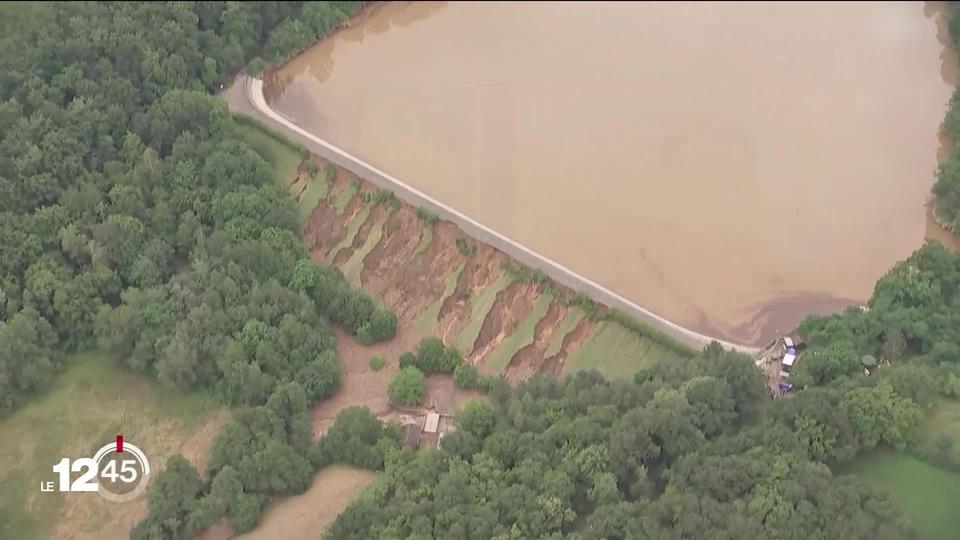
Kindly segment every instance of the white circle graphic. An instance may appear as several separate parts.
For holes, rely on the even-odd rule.
[[[114,493],[106,490],[101,483],[97,492],[102,497],[113,502],[124,502],[129,501],[138,497],[145,491],[150,473],[150,467],[146,456],[136,445],[125,442],[123,444],[123,453],[130,452],[140,464],[142,473],[140,480],[136,487],[131,492],[120,494]],[[98,471],[101,460],[109,453],[117,451],[117,446],[116,442],[111,442],[100,448],[92,458],[98,465]],[[99,480],[99,474],[97,478]]]

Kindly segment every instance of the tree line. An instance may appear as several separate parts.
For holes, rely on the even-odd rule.
[[[935,211],[939,222],[955,234],[960,234],[960,151],[957,147],[960,142],[960,88],[956,88],[948,104],[945,118],[941,126],[942,132],[951,140],[951,147],[947,156],[937,169],[936,180],[932,191]],[[949,38],[954,51],[960,51],[960,4],[950,1],[947,5],[948,29]]]

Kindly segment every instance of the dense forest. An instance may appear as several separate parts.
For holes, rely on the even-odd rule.
[[[479,386],[493,398],[466,406],[439,451],[400,450],[397,426],[384,426],[365,409],[347,409],[319,442],[312,442],[308,408],[339,388],[340,373],[330,324],[337,324],[367,343],[392,338],[397,319],[363,292],[350,288],[337,270],[313,264],[301,243],[299,214],[263,159],[236,136],[237,122],[212,95],[242,65],[280,61],[335,28],[360,7],[360,2],[190,2],[182,3],[13,3],[0,6],[0,373],[0,416],[49,383],[74,351],[100,346],[124,365],[183,391],[209,388],[236,412],[218,436],[207,470],[197,472],[184,458],[172,458],[150,483],[147,517],[130,533],[136,539],[186,538],[225,516],[238,532],[255,526],[267,499],[305,491],[316,469],[335,462],[385,471],[378,482],[333,522],[332,538],[911,538],[890,497],[849,477],[834,477],[829,467],[879,445],[909,447],[919,422],[939,396],[960,397],[960,256],[935,243],[926,245],[879,280],[866,309],[807,319],[800,328],[811,344],[794,376],[801,389],[793,399],[770,400],[751,358],[712,346],[687,362],[660,363],[627,381],[610,382],[591,372],[559,380],[543,374],[515,387],[478,378],[456,353],[429,339],[401,359],[407,378],[396,386],[399,400],[416,395],[422,373],[451,372],[463,387]],[[940,218],[960,224],[960,162],[953,157],[941,167],[934,193]],[[882,366],[869,378],[862,373],[861,356],[880,358]],[[948,134],[960,133],[954,99],[943,127]],[[951,17],[951,37],[960,43],[960,18]]]
[[[392,338],[397,319],[363,292],[350,288],[338,270],[314,266],[301,242],[299,213],[265,161],[239,139],[233,117],[212,94],[253,56],[279,61],[336,27],[361,6],[358,2],[295,3],[194,2],[190,3],[10,3],[0,8],[0,337],[0,416],[13,409],[32,393],[47,386],[73,352],[99,346],[128,367],[183,391],[207,387],[226,404],[241,407],[220,436],[205,484],[175,475],[189,465],[179,458],[150,490],[150,516],[131,533],[136,538],[177,538],[227,515],[240,531],[255,524],[265,495],[301,491],[310,478],[308,405],[335,392],[341,381],[330,320],[368,342]],[[198,505],[186,520],[175,520],[178,497],[187,492]]]

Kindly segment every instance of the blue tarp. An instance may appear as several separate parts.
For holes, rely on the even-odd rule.
[[[782,382],[782,381],[778,383],[778,388],[782,390],[791,390],[792,388],[792,384],[787,382]]]

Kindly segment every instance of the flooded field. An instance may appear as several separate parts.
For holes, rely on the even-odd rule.
[[[650,309],[696,330],[745,342],[761,342],[813,311],[830,311],[865,300],[879,276],[936,232],[925,209],[939,148],[938,127],[954,81],[939,6],[920,3],[395,3],[370,8],[351,26],[291,61],[268,79],[268,100],[296,123],[493,228]]]

